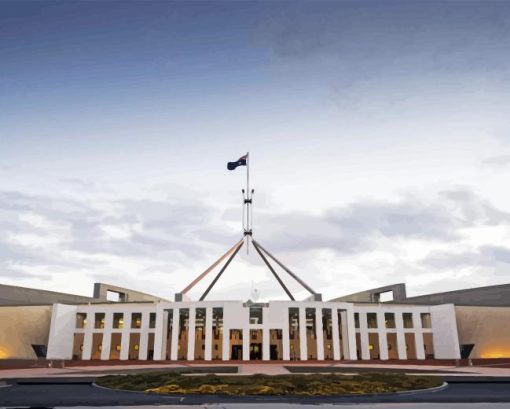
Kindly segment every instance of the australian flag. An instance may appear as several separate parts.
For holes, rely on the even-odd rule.
[[[239,166],[246,166],[247,164],[247,160],[248,154],[246,154],[238,159],[237,161],[233,162],[228,162],[227,166],[228,170],[233,170],[237,168]]]

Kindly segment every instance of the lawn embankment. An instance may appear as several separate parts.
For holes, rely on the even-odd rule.
[[[132,375],[105,376],[97,379],[96,383],[101,386],[116,389],[166,394],[213,394],[236,395],[287,395],[310,396],[326,396],[352,394],[363,394],[384,393],[433,388],[441,385],[443,381],[440,377],[418,376],[410,376],[398,374],[376,373],[371,373],[359,375],[322,374],[304,375],[281,375],[221,376],[209,374],[202,376],[186,376],[182,374],[170,373],[146,374]]]

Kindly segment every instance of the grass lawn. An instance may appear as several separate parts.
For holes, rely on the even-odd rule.
[[[320,374],[304,375],[278,375],[274,376],[264,375],[239,376],[217,375],[210,374],[202,376],[187,376],[176,373],[147,373],[136,375],[122,375],[101,377],[96,380],[97,385],[111,388],[167,394],[214,394],[237,395],[291,395],[314,396],[326,396],[348,394],[363,394],[393,392],[429,388],[439,386],[443,383],[441,377],[423,376],[410,376],[398,374],[382,373],[370,373],[359,375]]]

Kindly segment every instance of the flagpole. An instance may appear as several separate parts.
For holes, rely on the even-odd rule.
[[[246,196],[248,200],[246,207],[247,213],[247,219],[246,228],[249,233],[251,230],[250,220],[251,206],[250,200],[251,196],[250,197],[249,182],[249,166],[250,162],[249,153],[248,151],[246,155],[247,163],[247,173],[246,171],[247,179],[247,196]],[[249,254],[249,242],[250,238],[248,235],[247,240],[247,247],[246,245],[247,250],[247,254]]]

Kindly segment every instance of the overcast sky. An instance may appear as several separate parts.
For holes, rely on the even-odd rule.
[[[91,295],[93,283],[99,281],[132,288],[170,298],[241,237],[241,190],[245,179],[245,168],[229,172],[225,164],[251,151],[251,180],[255,190],[254,236],[327,299],[363,289],[400,282],[407,283],[410,295],[510,282],[510,2],[473,1],[235,2],[182,2],[4,1],[0,1],[0,283]],[[218,283],[210,298],[247,299],[255,287],[264,299],[282,299],[286,296],[255,255],[243,251]],[[300,287],[286,280],[298,296],[305,296]]]

